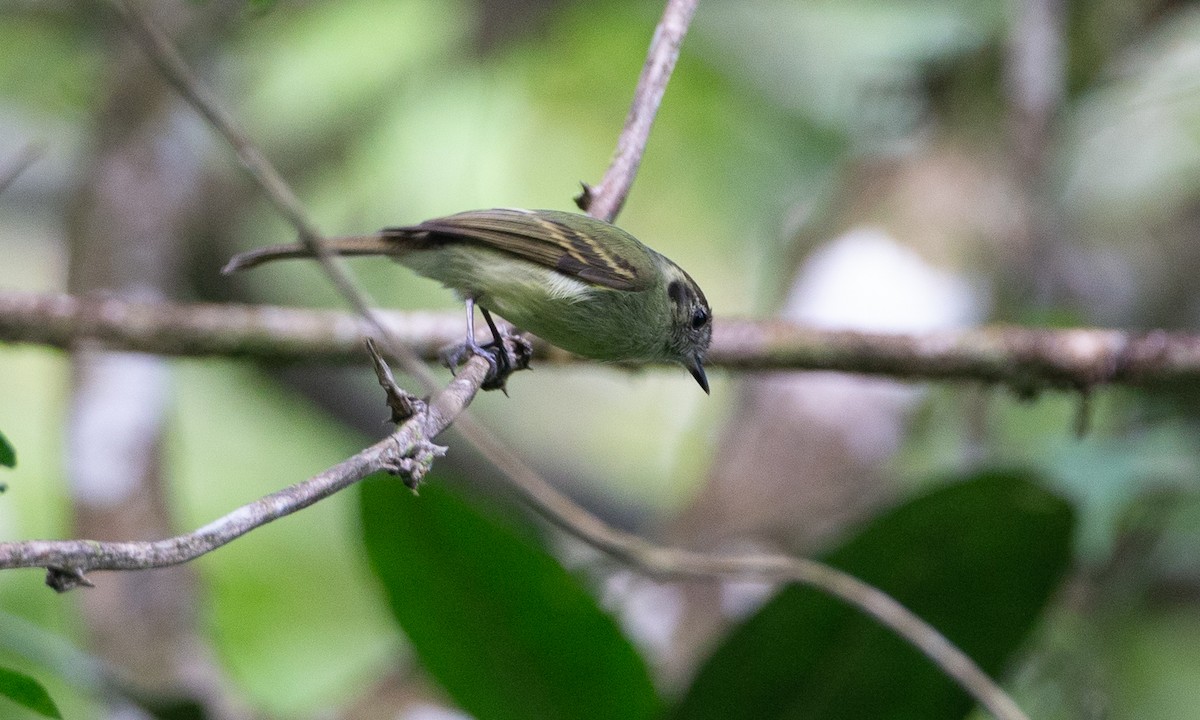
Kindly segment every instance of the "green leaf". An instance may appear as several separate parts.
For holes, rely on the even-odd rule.
[[[382,583],[392,610],[425,667],[464,710],[480,720],[527,719],[636,719],[657,717],[661,707],[643,660],[579,582],[540,548],[475,509],[436,482],[423,486],[418,498],[393,477],[365,482],[360,496],[364,538],[371,565]]]
[[[14,448],[1,432],[0,434],[0,466],[12,468],[16,466],[16,454]]]
[[[38,681],[31,677],[13,670],[0,667],[0,695],[5,697],[30,710],[43,716],[60,720],[62,716],[47,692]]]
[[[138,704],[156,720],[207,720],[209,714],[197,699],[145,696],[135,695]]]
[[[1071,561],[1072,508],[1024,475],[990,472],[938,490],[910,502],[881,517],[827,557],[826,561],[885,591],[934,626],[995,678],[1026,638]],[[972,708],[972,700],[920,653],[861,613],[812,589],[794,585],[782,591],[732,633],[704,665],[673,717],[683,719],[824,720],[834,718],[961,718]]]

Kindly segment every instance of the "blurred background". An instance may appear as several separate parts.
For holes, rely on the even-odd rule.
[[[986,323],[1194,330],[1200,318],[1200,6],[1180,1],[706,0],[699,6],[620,225],[689,269],[720,316],[782,316],[827,327],[909,332]],[[538,368],[474,402],[473,411],[557,485],[611,522],[661,541],[707,550],[762,549],[814,553],[895,500],[952,474],[1001,465],[1035,469],[1080,514],[1074,571],[1007,683],[1036,718],[1195,718],[1200,670],[1200,433],[1193,390],[1101,389],[1089,398],[1050,392],[1028,396],[970,384],[926,385],[816,373],[733,376],[714,368],[710,398],[680,369],[627,370],[578,365]],[[501,206],[570,209],[580,181],[599,182],[613,150],[662,5],[644,0],[376,0],[244,2],[153,2],[152,14],[289,180],[327,234],[357,233],[469,209]],[[292,237],[219,139],[158,76],[104,3],[0,1],[0,169],[34,158],[0,198],[0,288],[166,300],[342,307],[320,270],[308,263],[283,264],[232,279],[217,272],[231,253]],[[36,675],[71,717],[142,717],[95,678],[95,663],[117,666],[147,692],[197,696],[215,717],[379,718],[446,702],[423,680],[362,556],[353,495],[346,492],[177,570],[93,576],[100,587],[56,597],[36,571],[0,572],[0,663]],[[171,360],[111,353],[0,346],[0,429],[17,449],[18,467],[1,471],[0,538],[155,538],[196,527],[241,504],[324,469],[388,430],[370,367],[260,366],[233,360]],[[560,541],[560,557],[587,575],[643,654],[664,694],[682,687],[721,630],[759,604],[770,589],[743,584],[656,585]],[[383,307],[455,309],[451,293],[386,262],[355,262],[356,277]],[[435,479],[503,504],[495,475],[450,433],[451,451]]]

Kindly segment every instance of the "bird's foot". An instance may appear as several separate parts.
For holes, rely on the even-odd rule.
[[[459,368],[473,356],[478,355],[485,358],[489,364],[489,376],[497,373],[499,369],[499,361],[495,352],[487,349],[472,340],[467,342],[453,345],[447,347],[441,351],[440,356],[443,365],[447,366],[455,376]]]
[[[483,356],[489,365],[489,370],[481,386],[482,390],[492,390],[499,389],[507,395],[506,384],[509,376],[516,371],[528,369],[532,353],[532,344],[522,336],[514,335],[504,335],[499,342],[494,341],[482,346],[473,341],[453,346],[442,353],[442,361],[454,372],[473,355]]]

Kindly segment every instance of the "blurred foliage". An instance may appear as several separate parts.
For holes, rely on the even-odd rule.
[[[275,522],[255,532],[255,542],[236,542],[196,562],[206,578],[211,636],[229,673],[243,687],[278,713],[293,714],[345,698],[370,669],[404,655],[377,597],[353,531],[354,497],[344,494],[327,499],[298,516]],[[168,453],[174,470],[176,515],[182,527],[198,527],[240,505],[318,472],[361,447],[361,438],[336,424],[294,395],[264,390],[262,379],[241,365],[189,361],[179,367],[176,427]],[[262,448],[289,448],[283,458]],[[320,567],[320,582],[311,582],[313,567]]]
[[[646,666],[617,626],[579,582],[539,547],[474,509],[432,479],[417,498],[393,478],[365,481],[360,498],[365,548],[395,616],[427,670],[463,709],[480,718],[572,718],[657,718],[659,702]]]
[[[550,557],[433,482],[417,498],[392,478],[367,481],[360,499],[366,547],[396,617],[428,669],[462,708],[481,718],[651,717],[657,702],[644,666],[595,602]],[[825,561],[882,589],[932,623],[993,675],[1002,670],[1029,634],[1071,563],[1072,508],[1022,474],[993,473],[961,480],[882,515],[827,556]],[[719,645],[672,716],[682,718],[962,717],[972,704],[963,692],[905,642],[860,613],[812,589],[795,586],[781,592]]]
[[[1051,263],[1033,263],[1009,231],[1019,217],[1007,137],[1012,121],[1004,65],[1020,3],[937,0],[704,0],[686,43],[621,224],[685,266],[703,285],[718,315],[774,312],[798,260],[852,223],[877,223],[999,296]],[[485,205],[569,208],[579,180],[597,181],[609,160],[660,8],[659,3],[435,0],[252,1],[219,31],[189,35],[186,49],[330,233],[351,233]],[[1198,440],[1195,391],[1105,390],[1090,401],[1091,432],[1075,438],[1078,397],[1048,394],[1027,402],[1000,390],[935,387],[919,409],[888,474],[914,492],[936,477],[991,466],[1030,467],[1078,513],[1077,577],[1029,645],[1011,680],[1021,702],[1041,717],[1191,718],[1200,670]],[[1097,0],[1066,6],[1064,94],[1050,124],[1039,191],[1054,217],[1059,295],[1051,303],[1020,292],[997,316],[1195,330],[1200,311],[1194,280],[1200,215],[1200,13],[1194,4]],[[352,497],[335,497],[202,559],[204,628],[236,690],[265,713],[289,717],[327,716],[411,658],[363,556]],[[546,369],[513,380],[512,399],[480,397],[473,408],[538,467],[628,525],[651,528],[686,503],[703,482],[735,386],[715,372],[713,398],[700,396],[685,373],[588,368]],[[32,141],[44,154],[0,199],[0,287],[32,290],[63,289],[70,198],[86,167],[119,33],[103,4],[8,3],[0,6],[0,161]],[[177,523],[190,528],[329,465],[365,441],[268,375],[232,362],[175,362],[175,409],[166,456]],[[69,367],[64,355],[41,348],[0,348],[0,426],[22,455],[0,500],[0,538],[66,537],[71,533],[62,430],[69,394]],[[179,121],[210,174],[197,196],[196,266],[178,298],[231,287],[215,270],[233,250],[287,239],[291,234],[202,125],[182,109]],[[66,717],[99,717],[101,690],[79,676],[84,660],[39,660],[29,648],[88,644],[71,596],[49,596],[37,572],[0,574],[0,610],[40,628],[44,639],[19,641],[12,624],[0,624],[0,663],[41,678]],[[420,498],[392,497],[404,511],[468,523],[547,579],[530,592],[563,593],[619,656],[640,703],[652,694],[619,637],[567,576],[517,538],[432,489]],[[247,278],[246,293],[265,302],[333,306],[338,300],[314,268],[298,263]],[[454,308],[449,293],[386,264],[362,262],[354,270],[381,305]],[[409,569],[468,540],[450,533],[407,547]],[[484,21],[508,12],[507,35],[481,40]],[[949,597],[915,588],[906,600],[915,606]],[[982,533],[996,518],[957,521]],[[802,601],[789,589],[770,608]],[[1037,589],[1029,577],[1012,591]],[[364,365],[360,387],[375,383]]]
[[[1028,636],[1070,566],[1073,516],[1070,506],[1021,473],[990,473],[954,482],[882,515],[823,558],[828,563],[883,590],[935,627],[993,677],[1001,673]],[[682,719],[791,718],[961,718],[973,704],[963,691],[910,645],[859,612],[812,588],[790,585],[730,634],[702,667],[673,717]]]
[[[0,94],[16,103],[6,103],[6,112],[23,111],[81,121],[99,100],[100,85],[97,81],[104,64],[105,49],[94,31],[83,18],[49,13],[23,12],[10,8],[3,12],[4,23],[0,23]]]
[[[35,679],[24,674],[5,668],[0,667],[0,695],[40,715],[61,720],[62,716],[47,692]]]
[[[11,468],[16,466],[16,455],[15,450],[11,444],[4,435],[0,432],[0,466]]]

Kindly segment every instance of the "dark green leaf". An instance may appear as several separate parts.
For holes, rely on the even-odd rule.
[[[122,687],[120,691],[156,720],[205,720],[210,716],[203,705],[196,699],[191,697],[159,694],[134,687]]]
[[[392,610],[426,668],[462,708],[480,720],[527,719],[636,719],[656,717],[661,708],[644,663],[612,620],[578,582],[542,550],[493,519],[486,517],[436,482],[424,486],[417,498],[397,480],[387,478],[365,482],[361,495],[361,511],[366,548],[375,573],[381,579]]]
[[[2,433],[0,433],[0,466],[12,468],[16,466],[16,455],[15,450]]]
[[[932,492],[884,515],[827,557],[826,561],[886,591],[939,630],[995,677],[1027,636],[1068,567],[1074,514],[1066,503],[1020,474],[990,473]],[[814,590],[790,585],[732,633],[705,664],[675,714],[675,718],[738,720],[865,718],[913,719],[962,718],[973,704],[953,682],[914,649],[864,615]]]
[[[45,689],[33,678],[21,673],[5,668],[0,668],[0,696],[6,697],[24,707],[43,716],[61,720],[61,714]]]
[[[206,720],[209,716],[204,707],[196,699],[177,699],[173,700],[161,700],[143,705],[143,709],[148,710],[156,720]]]

